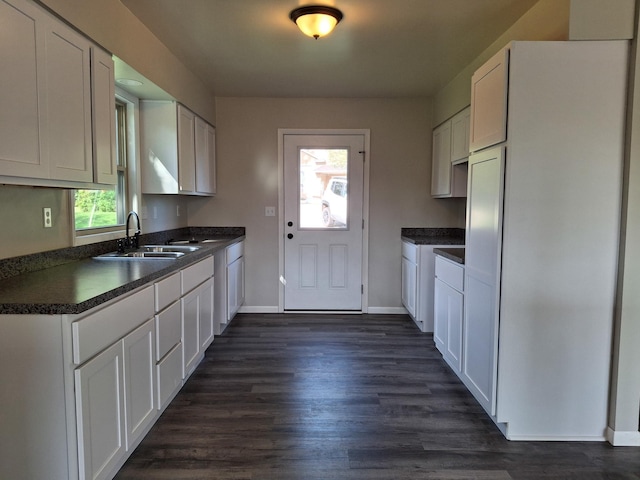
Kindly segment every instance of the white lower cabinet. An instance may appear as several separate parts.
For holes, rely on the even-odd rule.
[[[12,413],[1,418],[0,445],[0,477],[18,480],[44,479],[53,480],[92,480],[111,479],[144,437],[162,412],[182,387],[185,379],[195,368],[214,338],[214,258],[210,256],[137,290],[79,315],[0,315],[0,376],[12,395],[0,395],[0,411]],[[46,399],[46,401],[24,403],[25,399]]]
[[[122,458],[126,451],[130,449],[155,419],[154,370],[155,359],[154,338],[154,320],[150,319],[127,336],[75,370],[76,394],[76,410],[78,437],[79,479],[94,479],[111,478],[114,469]]]
[[[199,330],[200,349],[203,351],[213,342],[214,336],[214,278],[209,278],[200,288],[200,299]]]
[[[187,377],[195,367],[199,361],[200,347],[199,336],[200,290],[194,290],[182,298],[182,333],[183,355],[183,378]]]
[[[182,290],[183,296],[181,300],[182,320],[181,338],[183,351],[182,371],[183,379],[189,376],[204,356],[204,352],[213,340],[213,307],[214,303],[213,286],[214,260],[212,256],[181,271]]]
[[[463,299],[463,287],[464,267],[436,255],[435,264],[434,309],[434,341],[438,349],[442,354],[444,359],[456,373],[460,374],[462,367]]]
[[[107,479],[126,451],[125,435],[123,351],[122,343],[118,342],[75,371],[76,393],[76,412],[77,418],[79,479]]]
[[[448,246],[438,245],[420,245],[402,240],[402,275],[401,279],[402,303],[411,317],[422,332],[433,332],[434,328],[434,283],[435,259],[434,248],[442,248]]]
[[[237,259],[227,267],[228,273],[228,292],[227,299],[228,303],[227,308],[228,315],[227,320],[230,321],[235,315],[244,301],[244,257],[242,257]]]
[[[167,407],[169,403],[182,386],[182,343],[178,343],[156,364],[157,382],[157,403],[158,410],[162,411]]]
[[[156,412],[155,397],[155,331],[154,319],[151,319],[123,339],[124,357],[125,399],[127,449],[132,448],[135,441],[144,433],[154,420]]]
[[[244,253],[244,240],[228,246],[225,250],[219,251],[215,253],[215,278],[214,295],[215,299],[214,320],[214,328],[216,334],[221,334],[238,311],[244,302],[245,292],[245,287],[244,270],[245,266]]]

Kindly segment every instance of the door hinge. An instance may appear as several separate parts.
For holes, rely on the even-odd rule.
[[[363,231],[365,227],[365,221],[366,220],[362,219],[362,227]]]
[[[364,287],[362,283],[361,286],[361,294],[364,294]]]

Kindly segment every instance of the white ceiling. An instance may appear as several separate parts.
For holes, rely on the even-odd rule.
[[[531,7],[538,0],[343,0],[310,2],[302,0],[121,0],[125,5],[218,96],[295,97],[400,97],[431,96],[450,80]],[[343,12],[344,19],[329,36],[317,40],[304,36],[289,18],[289,12],[296,7],[312,3],[332,4]]]

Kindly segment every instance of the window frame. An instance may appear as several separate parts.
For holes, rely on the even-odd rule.
[[[74,246],[82,245],[122,238],[125,234],[126,228],[125,224],[127,211],[137,210],[140,196],[140,188],[138,179],[139,163],[138,146],[139,140],[138,129],[139,115],[139,99],[121,89],[116,87],[116,94],[113,103],[124,105],[125,119],[122,126],[125,130],[119,134],[125,134],[126,144],[116,145],[116,148],[121,148],[120,157],[125,159],[125,165],[116,165],[117,170],[125,174],[118,174],[118,181],[122,181],[125,185],[125,205],[117,205],[122,211],[123,223],[104,227],[79,230],[75,230],[74,199],[74,190],[69,190],[69,212],[72,240]]]

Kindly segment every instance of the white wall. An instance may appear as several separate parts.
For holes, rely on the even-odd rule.
[[[470,104],[470,93],[471,77],[476,69],[497,52],[513,40],[564,40],[568,39],[569,21],[569,0],[541,0],[534,6],[495,41],[443,88],[436,95],[434,99],[434,124],[438,125]]]
[[[423,98],[399,99],[290,99],[268,98],[217,98],[217,113],[218,194],[215,198],[189,200],[189,225],[245,226],[247,230],[246,257],[246,305],[252,307],[278,307],[278,217],[264,217],[264,206],[278,206],[278,128],[336,129],[359,128],[371,129],[370,174],[369,306],[374,307],[400,307],[400,228],[405,227],[464,227],[464,199],[432,199],[429,194],[431,171],[431,100]]]

